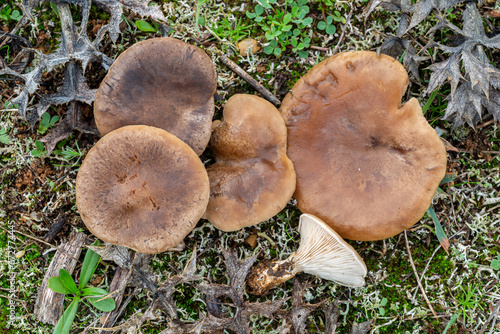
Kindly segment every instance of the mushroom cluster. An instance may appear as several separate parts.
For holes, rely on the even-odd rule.
[[[270,103],[256,96],[239,94],[234,96],[226,103],[223,120],[212,123],[216,82],[216,73],[211,59],[199,48],[172,38],[155,38],[135,44],[119,56],[100,85],[94,106],[94,113],[98,129],[104,136],[89,152],[78,174],[76,187],[77,205],[83,221],[92,233],[103,240],[116,245],[123,245],[143,253],[159,253],[176,246],[194,227],[202,215],[221,230],[232,231],[267,220],[284,208],[295,190],[295,175],[292,162],[286,157],[286,126],[278,110]],[[212,148],[218,161],[206,170],[198,156],[205,150],[213,129]]]
[[[261,294],[298,273],[305,272],[348,286],[362,286],[367,271],[362,259],[342,238],[358,240],[376,240],[393,236],[417,222],[428,207],[446,168],[446,152],[438,136],[425,120],[417,100],[412,99],[400,107],[401,99],[410,80],[402,65],[390,57],[362,51],[341,53],[318,64],[299,80],[285,98],[279,111],[270,103],[256,96],[237,94],[226,101],[222,120],[213,121],[216,74],[210,58],[199,48],[171,38],[155,38],[138,43],[119,56],[99,88],[95,103],[96,125],[104,136],[89,152],[79,171],[77,179],[77,203],[82,219],[92,233],[105,241],[118,245],[124,245],[143,253],[159,253],[176,246],[194,227],[202,216],[222,231],[233,231],[268,220],[282,210],[293,195],[302,213],[299,229],[302,237],[299,249],[286,260],[278,262],[263,262],[255,268],[248,283],[255,294]],[[209,141],[217,162],[206,168],[199,158]]]

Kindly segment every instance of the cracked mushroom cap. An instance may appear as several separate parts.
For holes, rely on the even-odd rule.
[[[215,121],[210,144],[216,158],[216,163],[208,167],[207,171],[210,181],[210,199],[204,218],[208,219],[214,226],[223,231],[235,231],[247,226],[257,224],[272,217],[285,207],[295,189],[295,174],[293,165],[286,155],[286,128],[282,118],[277,109],[270,103],[263,99],[252,95],[238,94],[231,97],[226,103],[223,113],[223,122]]]
[[[97,126],[102,135],[126,125],[148,125],[161,128],[173,134],[185,142],[199,155],[204,151],[210,138],[210,130],[214,109],[214,95],[216,88],[216,73],[211,59],[199,48],[173,38],[153,38],[134,44],[117,58],[99,87],[94,104],[94,114]]]
[[[367,273],[367,268],[363,260],[350,244],[344,241],[333,229],[318,218],[309,214],[303,214],[300,218],[299,228],[301,239],[299,248],[292,256],[296,272],[304,272],[325,279],[331,280],[342,285],[352,287],[359,287],[364,285],[364,278]]]
[[[402,97],[409,82],[408,76],[403,66],[391,57],[366,51],[340,53],[315,66],[295,84],[291,92],[285,98],[280,109],[288,129],[288,155],[293,162],[297,175],[297,188],[294,195],[301,211],[316,215],[327,223],[344,238],[364,241],[384,239],[395,235],[416,223],[427,210],[446,169],[446,151],[436,131],[430,127],[423,115],[418,101],[413,98],[400,106]]]
[[[112,244],[129,247],[142,253],[155,254],[166,250],[179,244],[189,232],[193,229],[205,210],[209,194],[209,181],[204,167],[200,159],[189,146],[173,135],[163,130],[148,126],[126,126],[111,132],[103,137],[88,153],[79,170],[76,182],[76,203],[83,221],[90,231],[97,237]]]

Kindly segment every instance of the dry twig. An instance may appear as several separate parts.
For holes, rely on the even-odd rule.
[[[338,51],[341,44],[342,43],[345,36],[346,29],[350,22],[353,12],[355,6],[356,5],[352,4],[350,11],[346,19],[346,23],[345,23],[341,33],[341,35],[337,44],[333,52],[333,54],[336,54]]]
[[[496,322],[499,316],[500,310],[500,300],[496,305],[494,309],[482,328],[479,333],[479,334],[483,334],[486,330],[489,324],[491,323],[491,328],[489,332],[489,333],[493,333],[493,331],[495,327]]]
[[[437,315],[434,310],[431,304],[421,283],[419,276],[412,258],[411,252],[408,241],[407,236],[406,230],[405,229],[404,233],[406,245],[410,262],[416,278],[419,287],[427,304],[429,307],[434,317],[437,318]]]
[[[277,107],[281,104],[280,100],[266,88],[247,73],[240,67],[235,63],[227,57],[225,55],[219,54],[219,60],[232,71],[239,76],[249,84],[263,96],[267,100]]]

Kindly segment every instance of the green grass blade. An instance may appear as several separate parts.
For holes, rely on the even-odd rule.
[[[429,98],[422,109],[423,116],[424,115],[425,115],[431,105],[437,94],[438,90],[436,88],[431,94]]]
[[[88,249],[85,256],[82,266],[80,277],[80,281],[78,287],[81,291],[89,281],[95,271],[100,260],[100,256],[92,250]],[[98,240],[91,245],[99,246]]]
[[[444,330],[442,334],[446,334],[447,332],[456,321],[458,319],[459,315],[460,314],[454,314],[448,323]]]
[[[59,321],[54,329],[53,334],[69,334],[70,329],[76,314],[80,298],[76,296],[66,310],[64,312]]]
[[[436,228],[436,235],[440,243],[444,250],[448,253],[449,245],[449,241],[437,217],[435,212],[431,206],[428,210],[427,213],[433,220],[435,224]]]

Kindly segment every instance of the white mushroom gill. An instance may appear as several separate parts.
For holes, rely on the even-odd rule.
[[[364,286],[364,278],[368,272],[365,263],[354,249],[346,242],[330,227],[320,219],[310,214],[303,214],[300,218],[299,230],[301,235],[301,241],[299,249],[290,257],[295,266],[294,272],[303,272],[321,277],[321,278],[331,280],[339,284],[352,287]]]

